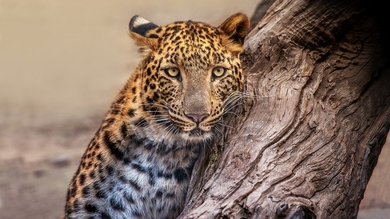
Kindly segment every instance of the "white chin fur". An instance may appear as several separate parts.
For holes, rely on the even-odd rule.
[[[183,139],[193,143],[198,143],[203,142],[209,140],[212,136],[212,134],[208,132],[209,133],[202,134],[204,135],[196,136],[191,136],[187,133],[182,134],[182,137]]]

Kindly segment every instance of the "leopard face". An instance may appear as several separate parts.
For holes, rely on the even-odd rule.
[[[141,48],[145,57],[138,69],[141,74],[141,92],[140,96],[143,110],[149,123],[164,130],[165,136],[182,138],[187,141],[203,141],[213,136],[223,124],[223,117],[240,98],[243,89],[244,77],[241,70],[239,54],[242,50],[243,41],[249,29],[249,20],[244,14],[235,14],[225,21],[220,27],[216,28],[204,23],[188,21],[175,23],[160,27],[138,16],[134,17],[130,23],[130,35]]]

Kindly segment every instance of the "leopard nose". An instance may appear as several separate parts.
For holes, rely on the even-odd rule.
[[[198,123],[202,122],[205,118],[209,116],[209,114],[186,114],[187,118],[188,117],[196,123]]]

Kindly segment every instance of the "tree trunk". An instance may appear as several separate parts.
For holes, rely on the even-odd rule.
[[[388,21],[381,14],[380,7],[367,7],[363,1],[299,0],[277,0],[247,38],[242,60],[247,79],[245,103],[239,117],[230,122],[225,139],[214,146],[209,156],[200,159],[194,170],[192,186],[187,199],[188,203],[180,218],[323,218],[327,219],[356,218],[359,204],[389,130],[390,124],[390,63],[385,28],[380,21]]]

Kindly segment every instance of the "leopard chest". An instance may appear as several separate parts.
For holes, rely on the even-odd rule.
[[[182,210],[189,181],[189,177],[183,175],[181,176],[170,173],[165,173],[157,168],[148,167],[138,163],[133,163],[115,171],[121,174],[114,174],[106,179],[107,183],[101,181],[101,189],[108,191],[105,200],[101,200],[102,209],[108,210],[107,214],[112,216],[112,218],[122,218],[118,215],[125,215],[129,218],[175,218]]]
[[[81,218],[85,216],[100,218],[110,215],[110,218],[176,218],[180,213],[183,208],[193,166],[197,156],[197,148],[189,146],[179,149],[162,145],[154,145],[150,143],[139,143],[136,148],[133,143],[128,146],[128,153],[120,159],[113,157],[104,160],[104,162],[97,159],[94,161],[99,164],[89,171],[99,173],[96,177],[86,183],[82,191],[88,191],[87,194],[83,192],[75,199],[81,210],[73,213],[70,218]]]

